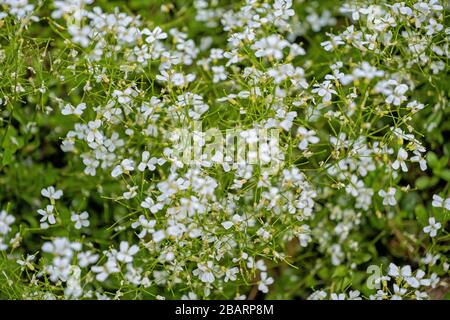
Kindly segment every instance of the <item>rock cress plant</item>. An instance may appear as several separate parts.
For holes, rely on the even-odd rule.
[[[448,2],[435,0],[321,1],[283,0],[210,1],[0,0],[0,297],[14,299],[252,299],[259,297],[278,299],[448,299],[449,269],[450,168],[449,47],[450,34]],[[185,146],[196,150],[187,161],[182,152]],[[235,146],[229,154],[222,146]]]

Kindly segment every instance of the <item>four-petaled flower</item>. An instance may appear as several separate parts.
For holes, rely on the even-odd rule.
[[[396,190],[395,188],[391,187],[390,187],[387,192],[383,190],[381,190],[377,193],[383,198],[383,205],[386,205],[395,206],[397,202],[395,198]]]
[[[124,173],[126,173],[134,170],[134,161],[129,159],[125,159],[121,161],[121,163],[114,168],[111,174],[111,176],[115,178],[116,177]]]
[[[83,227],[88,227],[90,224],[89,219],[88,221],[89,216],[88,212],[84,211],[83,213],[77,214],[73,212],[72,211],[71,217],[71,221],[75,222],[75,227],[76,229],[80,229]]]
[[[434,237],[437,235],[437,231],[441,228],[441,223],[437,222],[436,221],[434,217],[430,217],[428,221],[429,223],[429,225],[424,227],[423,230],[426,233],[430,235],[430,237]]]
[[[52,205],[47,205],[45,209],[38,209],[37,211],[42,217],[40,220],[42,229],[48,228],[48,224],[52,224],[51,225],[56,223],[56,221],[54,213],[53,214],[54,206]]]
[[[119,251],[116,256],[117,260],[126,263],[131,263],[133,260],[133,256],[138,252],[139,248],[137,245],[134,245],[130,246],[128,242],[124,241],[120,242]]]
[[[316,136],[316,132],[313,130],[307,130],[307,129],[303,127],[299,127],[297,130],[297,134],[300,138],[301,140],[299,144],[298,143],[298,148],[301,150],[306,150],[308,147],[309,142],[310,143],[312,144],[316,144],[321,140]]]
[[[400,148],[398,152],[397,159],[393,162],[392,167],[393,169],[398,170],[400,166],[403,172],[407,172],[408,170],[408,168],[405,162],[405,159],[406,161],[408,157],[408,153],[402,148]]]
[[[445,208],[445,209],[450,211],[450,198],[446,198],[444,201],[444,198],[443,198],[438,195],[433,195],[432,206],[434,207],[441,208]]]
[[[63,194],[63,191],[61,190],[54,190],[56,189],[52,186],[50,186],[41,190],[41,195],[50,199],[51,200],[57,200],[61,198]]]

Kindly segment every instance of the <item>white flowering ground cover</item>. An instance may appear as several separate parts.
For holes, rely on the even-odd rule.
[[[450,125],[449,2],[441,0],[369,0],[347,1],[307,0],[185,1],[137,0],[121,1],[91,0],[0,0],[0,299],[449,299]]]

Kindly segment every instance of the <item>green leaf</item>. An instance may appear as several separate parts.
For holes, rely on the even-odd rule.
[[[11,163],[13,159],[13,155],[15,151],[14,149],[14,151],[11,149],[6,149],[5,151],[4,149],[2,160],[2,165],[6,166],[7,165]]]
[[[449,163],[449,159],[448,156],[443,156],[443,157],[439,159],[439,167],[442,168],[448,167]]]
[[[366,262],[370,260],[371,260],[372,256],[371,254],[362,252],[361,253],[354,256],[353,261],[358,264],[361,264]]]
[[[424,206],[422,205],[418,205],[415,209],[415,215],[417,219],[421,225],[426,225],[428,217],[428,214]]]
[[[337,266],[332,275],[332,278],[336,278],[345,277],[348,273],[348,268],[345,266]]]
[[[434,170],[439,168],[440,166],[439,160],[437,156],[434,152],[431,151],[427,153],[427,161],[431,168],[434,169]]]
[[[448,143],[444,145],[444,153],[446,156],[450,156],[450,143]]]
[[[450,169],[445,169],[441,171],[436,173],[439,177],[447,181],[448,182],[450,182]]]
[[[423,190],[431,187],[435,185],[439,182],[439,177],[435,176],[434,176],[431,178],[427,176],[421,176],[423,177],[419,177],[416,181],[416,188],[420,189],[418,190]]]

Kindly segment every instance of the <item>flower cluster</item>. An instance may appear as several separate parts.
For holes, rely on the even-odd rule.
[[[450,219],[448,118],[450,37],[448,6],[436,0],[342,2],[289,0],[245,0],[222,6],[218,1],[194,0],[189,10],[180,9],[184,2],[168,2],[157,9],[152,3],[153,17],[145,6],[135,16],[125,5],[112,9],[102,0],[57,0],[34,4],[26,0],[0,2],[0,29],[0,60],[8,65],[0,73],[0,135],[2,180],[0,223],[0,262],[5,280],[16,279],[21,298],[46,299],[159,299],[254,298],[258,295],[272,298],[347,299],[431,299],[448,278],[448,223]],[[367,265],[389,266],[366,285]],[[194,159],[186,160],[186,150],[195,150]],[[237,144],[228,155],[221,144],[232,145]],[[394,264],[400,256],[406,263],[401,268]],[[236,133],[223,139],[224,131]]]

